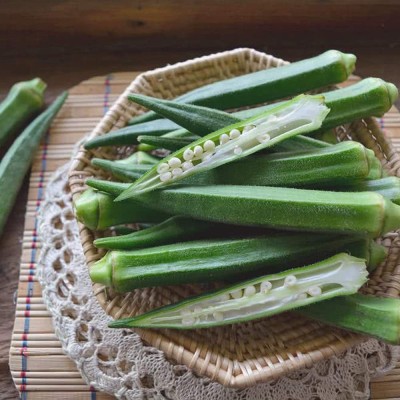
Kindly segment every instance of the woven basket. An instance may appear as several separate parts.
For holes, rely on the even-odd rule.
[[[185,331],[136,329],[145,342],[162,350],[170,361],[186,365],[200,375],[208,377],[230,387],[242,388],[279,377],[291,371],[312,365],[317,361],[339,354],[365,338],[359,335],[333,328],[291,313],[283,314],[252,322],[217,328]],[[89,136],[90,138],[123,127],[131,117],[144,111],[128,100],[127,95],[133,92],[164,98],[173,98],[197,87],[216,81],[262,69],[276,67],[286,64],[283,60],[249,49],[239,49],[200,58],[144,73],[137,77],[124,92]],[[140,289],[124,294],[118,294],[96,283],[93,288],[98,300],[108,314],[115,318],[132,316],[201,292],[201,286],[188,285]],[[399,158],[374,119],[369,119],[336,129],[340,140],[354,139],[372,149],[385,167],[393,174],[398,175]],[[389,255],[385,263],[378,267],[362,291],[370,294],[399,297],[400,288],[400,269],[397,265],[399,257],[399,233],[391,233],[381,240],[389,249]],[[90,165],[91,158],[95,156],[110,159],[122,158],[135,151],[134,147],[119,147],[88,151],[81,148],[74,159],[69,177],[69,182],[74,200],[86,189],[85,178],[93,177],[109,178],[106,174]],[[93,240],[100,234],[80,225],[81,240],[89,267],[104,254],[93,246]]]

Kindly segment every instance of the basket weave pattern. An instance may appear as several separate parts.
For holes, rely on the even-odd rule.
[[[143,340],[165,352],[166,357],[175,362],[185,364],[198,373],[231,387],[247,387],[256,383],[280,377],[290,371],[311,366],[317,361],[340,353],[363,340],[362,336],[329,327],[291,313],[286,313],[257,321],[218,328],[186,331],[137,329]],[[144,73],[134,80],[100,122],[89,137],[93,137],[123,127],[132,116],[142,113],[143,109],[128,100],[127,95],[133,92],[164,98],[173,98],[199,86],[219,80],[267,68],[277,67],[286,64],[283,60],[249,49],[239,49],[193,60]],[[173,302],[202,291],[206,287],[199,285],[186,285],[140,289],[124,294],[118,294],[96,283],[93,288],[98,300],[108,315],[119,318],[140,314],[153,308]],[[399,175],[400,159],[374,119],[367,119],[336,130],[340,140],[354,139],[373,150],[390,174]],[[367,293],[382,296],[398,297],[400,292],[399,235],[394,231],[381,240],[389,249],[389,255],[385,263],[377,268],[367,285],[361,290]],[[99,157],[111,159],[122,158],[135,151],[134,147],[106,148],[88,151],[81,148],[73,161],[69,176],[69,183],[74,200],[86,189],[85,179],[89,177],[109,178],[109,176],[90,164],[91,157]],[[80,225],[80,236],[88,267],[105,253],[93,247],[93,239],[100,234]]]

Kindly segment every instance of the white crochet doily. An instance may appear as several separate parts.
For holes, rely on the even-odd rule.
[[[143,343],[140,337],[133,331],[109,329],[106,324],[112,319],[102,310],[93,293],[78,232],[78,226],[74,218],[67,182],[68,164],[57,171],[48,186],[46,196],[39,215],[42,247],[38,268],[38,275],[43,291],[43,299],[52,315],[55,332],[62,344],[63,350],[75,363],[85,381],[96,389],[112,394],[121,399],[143,399],[220,400],[225,399],[246,400],[276,399],[283,400],[325,400],[368,399],[370,378],[384,373],[393,368],[399,354],[399,348],[383,344],[373,339],[351,349],[340,358],[336,357],[320,362],[310,369],[304,369],[272,382],[241,390],[230,389],[212,381],[196,376],[185,366],[173,364],[166,360],[162,352]]]

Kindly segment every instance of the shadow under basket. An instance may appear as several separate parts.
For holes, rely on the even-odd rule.
[[[163,351],[168,359],[174,363],[186,365],[199,375],[207,377],[229,387],[243,388],[265,381],[278,378],[289,372],[311,366],[316,362],[334,355],[339,355],[352,346],[365,340],[364,336],[333,328],[290,312],[251,322],[222,327],[188,331],[135,329],[145,342]],[[283,60],[249,49],[237,49],[217,54],[203,57],[143,73],[135,79],[101,120],[88,139],[125,126],[127,121],[144,110],[127,99],[128,93],[140,93],[161,98],[173,98],[195,88],[209,83],[263,69],[277,67],[287,64]],[[94,284],[93,288],[95,295],[107,314],[117,319],[140,314],[149,310],[201,292],[199,284],[139,289],[125,294],[119,294],[101,285]],[[373,118],[335,129],[339,140],[355,140],[372,149],[390,174],[399,175],[400,158]],[[361,291],[377,296],[398,297],[400,292],[399,243],[399,232],[393,232],[378,240],[390,250],[385,262],[376,269]],[[89,151],[81,148],[75,156],[69,176],[69,183],[74,200],[86,189],[85,179],[89,177],[108,178],[105,173],[91,166],[90,161],[93,157],[112,159],[123,158],[135,151],[134,146],[95,149]],[[80,225],[80,236],[88,268],[105,253],[93,247],[93,240],[101,234]],[[344,85],[353,83],[358,79],[353,76]]]

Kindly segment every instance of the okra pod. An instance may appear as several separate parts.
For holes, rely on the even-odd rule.
[[[39,78],[35,78],[35,79],[14,84],[7,96],[0,104],[0,148],[6,140],[17,133],[24,128],[31,118],[38,114],[44,105],[44,92],[46,88],[46,84]]]
[[[135,327],[158,328],[189,329],[204,328],[237,323],[262,318],[338,296],[353,294],[367,281],[367,273],[364,260],[342,253],[322,261],[305,267],[292,269],[279,273],[260,277],[191,298],[153,310],[141,315],[111,322],[109,326],[113,328],[130,328]]]
[[[139,143],[148,145],[153,146],[156,148],[165,149],[173,151],[179,150],[180,148],[184,147],[197,140],[199,136],[189,136],[181,138],[177,138],[162,136],[139,136],[138,139]]]
[[[224,239],[212,239],[192,241],[128,251],[114,250],[109,252],[91,267],[90,274],[93,281],[111,287],[120,292],[124,292],[143,287],[218,281],[269,272],[269,273],[281,271],[291,266],[300,266],[340,252],[350,252],[354,255],[369,257],[370,243],[369,239],[357,237],[307,234],[274,234],[255,237]]]
[[[75,214],[77,219],[91,230],[102,230],[109,227],[126,223],[145,222],[160,222],[171,216],[163,211],[157,212],[135,201],[117,203],[113,201],[114,197],[108,194],[99,192],[92,189],[88,189],[74,202]]]
[[[264,186],[212,185],[214,186],[185,186],[147,193],[137,196],[137,200],[156,209],[165,209],[172,213],[188,216],[199,219],[232,224],[268,227],[282,229],[314,231],[355,232],[364,232],[375,238],[400,227],[400,207],[377,193],[371,192],[337,192]]]
[[[152,164],[141,164],[143,165],[135,164],[129,164],[124,162],[118,161],[114,161],[103,159],[98,158],[94,158],[90,161],[93,165],[101,168],[112,173],[112,175],[119,179],[123,181],[131,182],[136,180],[143,176],[152,166]]]
[[[300,314],[323,322],[329,324],[363,334],[375,337],[386,342],[397,345],[400,344],[400,299],[396,298],[379,297],[360,294],[356,294],[349,296],[339,297],[305,307],[298,310]]]
[[[104,248],[116,250],[131,250],[172,243],[177,242],[183,242],[204,237],[207,232],[210,236],[217,229],[219,224],[212,223],[179,216],[175,216],[149,228],[137,231],[121,236],[113,236],[96,239],[93,244],[99,248]]]
[[[353,54],[347,54],[334,50],[330,50],[315,57],[303,60],[281,67],[267,69],[213,83],[193,90],[175,99],[178,103],[189,103],[219,109],[226,109],[243,107],[284,98],[329,85],[345,81],[354,69],[356,58]],[[158,115],[152,111],[132,119],[129,123],[134,124],[157,119]]]
[[[394,176],[390,176],[379,179],[351,182],[347,182],[347,184],[342,184],[339,186],[339,190],[346,191],[371,191],[376,192],[380,194],[394,203],[400,205],[400,179]]]
[[[302,95],[281,106],[275,107],[268,111],[257,116],[214,132],[173,153],[162,160],[142,177],[135,182],[123,193],[116,200],[121,200],[178,182],[182,179],[200,172],[212,169],[231,162],[259,151],[296,135],[317,129],[330,111],[324,104],[322,96],[308,96]]]
[[[42,113],[33,120],[16,139],[3,157],[0,162],[0,234],[2,231],[13,206],[19,190],[23,182],[24,178],[30,167],[34,156],[40,144],[40,140],[49,128],[53,120],[62,106],[68,94],[64,92]]]

